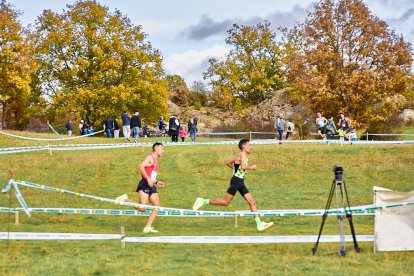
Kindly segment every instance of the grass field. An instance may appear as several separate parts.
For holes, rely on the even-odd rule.
[[[399,252],[373,253],[373,243],[361,243],[362,253],[354,253],[351,242],[347,245],[348,253],[345,258],[337,258],[338,244],[320,244],[317,257],[311,255],[312,244],[207,245],[169,244],[149,244],[129,243],[124,250],[118,241],[0,241],[0,275],[120,275],[124,274],[205,275],[310,274],[413,275],[414,252]],[[333,178],[332,167],[342,163],[350,200],[352,205],[372,204],[372,186],[380,186],[400,191],[413,191],[414,145],[338,145],[284,144],[280,145],[253,145],[249,160],[259,167],[256,172],[248,172],[246,183],[261,209],[324,208]],[[150,148],[138,148],[87,151],[54,152],[50,156],[47,151],[10,155],[0,155],[0,183],[6,184],[8,180],[8,169],[15,169],[15,179],[28,181],[109,198],[113,198],[127,192],[130,198],[136,198],[135,188],[139,177],[137,166]],[[164,156],[159,161],[160,167],[159,178],[167,183],[168,187],[159,190],[162,206],[190,209],[196,196],[219,197],[224,195],[232,172],[224,166],[225,160],[238,152],[236,146],[194,146],[166,147]],[[240,218],[236,229],[232,218],[158,218],[154,225],[162,235],[317,235],[321,221],[321,217],[280,217],[265,219],[275,221],[275,226],[263,232],[257,232],[253,218]],[[21,224],[13,224],[14,217],[0,212],[0,231],[30,232],[111,233],[119,233],[121,225],[125,227],[127,236],[143,236],[142,231],[146,221],[144,217],[94,216],[34,213],[32,219],[20,214]],[[68,195],[27,188],[20,188],[30,207],[57,207],[118,208],[118,206]],[[354,220],[357,234],[373,234],[373,217],[357,216]],[[21,140],[0,136],[0,147],[32,145],[44,145],[48,143]],[[205,210],[244,210],[248,207],[238,194],[228,208],[207,206]],[[324,229],[324,234],[338,234],[336,218],[330,216]],[[107,143],[109,139],[101,138],[85,138],[81,143]],[[0,206],[8,206],[10,197],[6,194],[0,194]],[[11,207],[19,207],[17,200],[12,195]],[[56,136],[42,135],[51,138]]]

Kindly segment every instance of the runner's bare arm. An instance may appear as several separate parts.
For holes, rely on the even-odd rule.
[[[240,155],[240,165],[243,170],[256,170],[256,165],[246,165],[246,159],[247,157],[245,152],[241,152]]]
[[[226,166],[227,166],[232,169],[233,169],[235,161],[236,161],[237,157],[233,157],[235,158],[231,158],[226,161]]]

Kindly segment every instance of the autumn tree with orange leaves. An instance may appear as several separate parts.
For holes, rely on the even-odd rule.
[[[410,71],[412,60],[410,44],[388,27],[386,23],[373,15],[361,0],[323,0],[315,4],[313,11],[309,13],[304,23],[287,32],[285,38],[286,63],[291,97],[296,100],[307,103],[313,111],[322,111],[328,115],[336,115],[340,112],[344,112],[364,126],[385,120],[392,114],[398,111],[405,103],[405,95],[412,82]]]

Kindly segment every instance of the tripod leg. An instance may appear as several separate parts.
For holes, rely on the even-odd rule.
[[[313,255],[315,255],[317,250],[321,234],[322,234],[323,227],[327,217],[327,215],[325,212],[322,217],[322,221],[319,232],[317,240],[313,248],[312,247],[312,251]]]
[[[339,225],[340,243],[340,249],[338,252],[338,256],[345,256],[346,254],[345,232],[344,227],[344,215],[339,213],[340,212],[339,205],[338,190],[336,193],[337,213],[337,217]],[[344,191],[343,192],[342,182],[336,184],[340,186],[340,192],[342,203],[341,208],[342,206],[342,210],[345,210]]]
[[[348,215],[347,213],[347,218],[349,222],[352,235],[353,239],[354,247],[356,252],[359,253],[361,250],[359,246],[358,245],[356,238],[356,236],[353,224],[352,216],[353,215],[349,213]]]
[[[353,224],[352,213],[351,214],[349,199],[345,183],[345,180],[343,183],[343,186],[345,193],[347,204],[347,206],[348,210],[345,210],[347,218],[349,222],[350,227],[352,236],[353,238],[354,247],[356,252],[359,253],[361,250],[357,243],[356,236]]]
[[[333,181],[329,195],[327,203],[325,209],[324,213],[322,216],[322,221],[319,232],[317,240],[312,250],[313,255],[315,255],[317,250],[320,238],[321,235],[323,230],[324,224],[327,218],[328,211],[330,207],[334,191],[336,186],[335,181]]]

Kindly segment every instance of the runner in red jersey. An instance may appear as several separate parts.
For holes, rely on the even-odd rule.
[[[165,186],[163,182],[157,180],[158,166],[158,158],[162,156],[164,152],[164,148],[161,143],[155,142],[152,148],[153,150],[152,154],[147,155],[138,167],[141,174],[142,179],[140,181],[136,190],[139,194],[141,204],[145,205],[149,202],[154,206],[160,206],[160,201],[156,186],[162,188]],[[156,217],[158,213],[158,209],[153,209],[143,230],[144,233],[158,233],[158,231],[153,228],[152,224]],[[115,200],[127,202],[136,203],[135,201],[128,199],[126,193]],[[143,212],[146,209],[137,207],[135,208]]]

